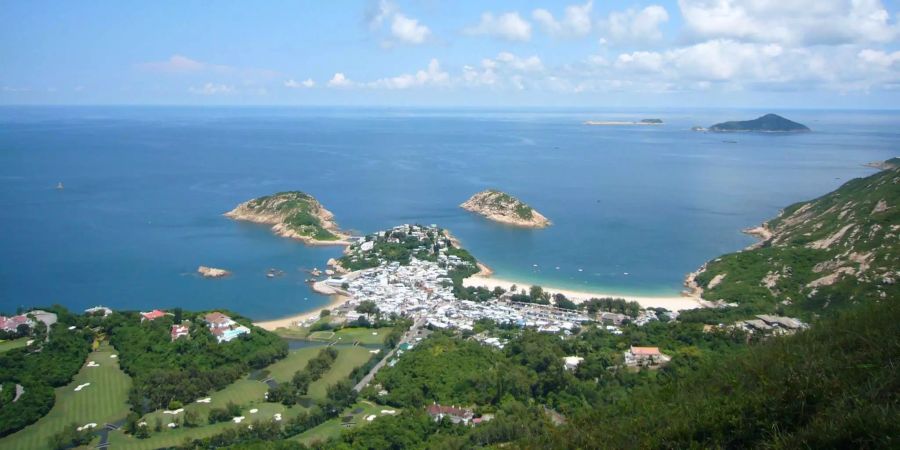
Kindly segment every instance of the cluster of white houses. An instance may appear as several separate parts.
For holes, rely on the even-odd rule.
[[[532,327],[542,331],[555,333],[571,329],[591,319],[579,311],[561,309],[550,306],[493,299],[485,302],[477,302],[466,300],[457,300],[453,293],[447,269],[435,262],[418,260],[413,258],[407,266],[394,262],[356,273],[354,277],[342,280],[353,299],[348,301],[347,320],[354,320],[360,315],[352,310],[358,304],[365,301],[373,301],[384,315],[394,314],[415,318],[424,318],[431,327],[449,329],[472,330],[475,322],[481,319],[489,319],[499,323],[511,323],[524,327]]]
[[[52,325],[57,322],[57,314],[41,310],[33,310],[26,313],[8,317],[0,315],[0,330],[14,333],[18,331],[20,326],[26,326],[30,328],[34,326],[36,322],[43,322],[48,328]]]

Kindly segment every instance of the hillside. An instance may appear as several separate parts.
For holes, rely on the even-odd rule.
[[[501,191],[491,189],[480,192],[474,195],[459,207],[477,213],[493,221],[517,226],[533,228],[542,228],[551,225],[550,220],[517,198]]]
[[[900,358],[900,345],[896,333],[900,315],[900,305],[893,301],[883,301],[851,309],[838,316],[822,321],[806,332],[749,346],[743,351],[706,360],[692,373],[679,377],[663,377],[661,385],[647,385],[631,392],[628,397],[612,404],[590,409],[569,424],[540,439],[522,446],[528,448],[896,448],[900,429],[900,382],[895,366]]]
[[[739,310],[754,311],[792,310],[803,317],[856,303],[900,298],[900,287],[897,283],[897,269],[900,265],[900,245],[897,233],[900,229],[900,168],[894,168],[863,178],[850,181],[831,193],[811,201],[798,203],[785,208],[779,216],[750,231],[763,237],[763,241],[743,251],[726,255],[709,262],[695,279],[706,300],[721,300],[739,303]]]
[[[261,197],[243,203],[224,215],[233,219],[273,225],[272,231],[281,236],[297,239],[309,244],[331,244],[346,245],[347,235],[340,230],[334,220],[333,214],[329,211],[311,195],[298,191],[289,191]]]
[[[796,132],[811,131],[808,127],[775,114],[767,114],[756,119],[744,121],[730,121],[716,124],[710,127],[709,131],[723,132],[724,131],[748,131],[771,132]]]

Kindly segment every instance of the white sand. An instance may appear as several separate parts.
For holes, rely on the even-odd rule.
[[[196,400],[196,403],[209,403],[211,402],[211,398],[209,397],[205,398]]]
[[[236,423],[241,423],[245,418],[245,416],[240,416],[238,417],[234,417],[232,420]]]
[[[259,410],[255,408],[248,411],[252,414],[256,414],[258,411]]]
[[[258,322],[253,324],[267,330],[272,331],[278,328],[289,328],[303,322],[318,319],[322,310],[327,309],[331,310],[350,300],[350,297],[339,295],[333,295],[329,303],[322,307],[302,313],[274,320]]]
[[[702,307],[698,297],[689,297],[676,295],[670,296],[640,296],[625,294],[607,293],[588,291],[580,291],[564,289],[541,285],[545,292],[552,294],[561,293],[573,302],[578,303],[594,298],[608,297],[619,298],[639,303],[643,308],[654,307],[664,308],[673,311],[698,308]],[[464,286],[481,287],[492,289],[498,286],[509,291],[512,285],[516,285],[519,292],[527,292],[533,283],[519,282],[492,277],[475,275],[463,280]]]
[[[99,364],[94,361],[89,361],[87,365],[85,366],[93,368],[94,367],[99,367]]]
[[[73,390],[77,392],[90,385],[91,383],[87,382],[89,383],[80,384]]]

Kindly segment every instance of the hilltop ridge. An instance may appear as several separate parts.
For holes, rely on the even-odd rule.
[[[804,132],[811,131],[807,126],[790,120],[776,114],[769,113],[752,120],[740,121],[730,121],[714,124],[707,130],[715,132],[737,132],[746,131],[769,132]]]

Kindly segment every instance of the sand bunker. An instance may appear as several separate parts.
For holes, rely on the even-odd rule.
[[[73,390],[77,392],[90,385],[91,383],[88,382],[77,386],[77,387]]]

